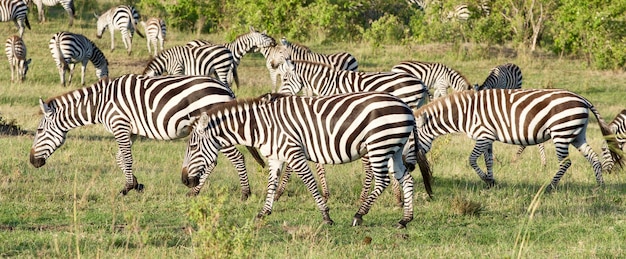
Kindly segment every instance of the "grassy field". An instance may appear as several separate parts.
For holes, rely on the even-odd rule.
[[[498,186],[488,190],[466,162],[474,142],[461,134],[438,138],[428,156],[434,172],[434,200],[426,199],[420,181],[416,182],[415,220],[401,231],[394,227],[403,212],[394,205],[390,190],[385,191],[359,227],[350,227],[351,218],[357,210],[363,172],[360,162],[327,167],[331,196],[329,203],[335,226],[324,225],[311,196],[299,179],[293,178],[281,200],[275,203],[273,214],[261,221],[252,220],[263,204],[268,172],[258,166],[245,150],[253,195],[246,201],[239,200],[240,190],[234,168],[223,157],[198,198],[185,197],[188,190],[180,181],[180,170],[187,139],[165,142],[139,138],[133,146],[135,174],[146,187],[143,193],[132,192],[125,196],[118,196],[125,179],[115,162],[116,145],[112,136],[99,125],[87,126],[70,131],[66,142],[42,168],[36,169],[28,163],[28,154],[40,116],[37,99],[51,97],[80,87],[80,71],[76,71],[73,84],[63,89],[47,44],[53,33],[69,29],[62,9],[45,24],[38,23],[34,14],[30,15],[32,30],[27,30],[24,37],[32,64],[26,83],[11,83],[7,61],[0,75],[0,114],[4,120],[13,122],[31,133],[18,136],[0,136],[0,257],[171,258],[185,257],[326,258],[382,258],[401,257],[408,258],[473,257],[496,258],[524,257],[531,258],[626,257],[625,179],[621,174],[605,175],[606,186],[597,189],[590,164],[574,149],[570,148],[573,163],[554,194],[534,197],[558,169],[553,143],[547,143],[548,165],[542,168],[536,147],[528,148],[519,160],[514,157],[517,147],[496,143],[494,147],[497,160],[494,167]],[[583,95],[597,106],[606,121],[610,121],[623,107],[626,73],[588,70],[582,61],[555,58],[545,55],[510,55],[508,50],[493,49],[489,58],[479,58],[474,48],[455,48],[443,45],[431,46],[405,45],[373,49],[363,44],[320,45],[313,42],[308,45],[318,52],[348,51],[355,55],[364,71],[388,70],[402,60],[424,60],[444,63],[464,73],[472,83],[481,83],[493,66],[512,61],[522,67],[525,88],[565,88]],[[95,38],[95,18],[78,18],[70,31],[90,37],[108,57],[110,77],[141,72],[149,57],[144,39],[136,36],[132,55],[126,55],[119,33],[115,34],[117,49],[110,53],[108,32],[101,40]],[[246,55],[238,71],[242,86],[235,90],[238,97],[252,97],[271,90],[270,80],[261,54]],[[599,153],[602,139],[597,123],[592,118],[587,135],[592,147]],[[182,44],[199,36],[171,31],[165,47]],[[0,33],[6,37],[16,33],[12,23],[0,23]],[[94,67],[88,64],[86,82],[96,82]],[[225,42],[221,35],[199,35],[214,42]]]

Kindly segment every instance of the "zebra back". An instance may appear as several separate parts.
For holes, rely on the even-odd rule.
[[[49,47],[52,55],[58,67],[62,68],[64,70],[68,68],[68,63],[81,63],[87,60],[91,61],[95,68],[97,78],[102,79],[108,77],[108,62],[102,51],[97,47],[95,43],[83,35],[64,31],[54,34],[49,43]]]
[[[258,31],[251,26],[250,27],[250,32],[240,35],[232,42],[223,44],[227,48],[232,52],[236,65],[240,63],[241,58],[248,52],[254,52],[258,51],[262,48],[270,47],[276,45],[276,41],[272,37],[268,36],[265,31],[261,32]]]
[[[512,63],[507,63],[502,65],[497,66],[492,69],[482,85],[478,86],[478,85],[475,86],[476,90],[491,89],[517,89],[521,88],[522,84],[522,73],[520,67]]]
[[[279,67],[279,71],[283,74],[283,79],[280,92],[296,94],[303,88],[312,90],[315,94],[325,96],[335,94],[373,91],[384,92],[394,95],[406,102],[410,107],[415,108],[421,105],[427,92],[426,88],[421,80],[407,73],[385,72],[359,72],[343,70],[337,70],[326,64],[318,63],[307,61],[287,61]]]
[[[286,49],[289,56],[288,57],[284,57],[281,59],[301,60],[327,64],[341,70],[357,71],[358,67],[358,63],[355,57],[349,53],[345,52],[341,52],[328,55],[317,53],[312,51],[307,47],[299,44],[288,42],[284,37],[280,40],[282,44]]]
[[[27,14],[28,10],[28,7],[25,1],[21,0],[4,0],[0,2],[0,21],[4,22],[9,21],[14,21],[18,29],[20,38],[23,38],[24,27],[25,28],[31,29]]]
[[[447,88],[450,87],[455,91],[470,90],[472,87],[470,83],[464,75],[457,71],[441,63],[437,63],[418,61],[404,61],[399,64],[392,67],[391,71],[396,72],[402,72],[410,74],[422,80],[427,87],[435,89],[435,98],[447,95]]]

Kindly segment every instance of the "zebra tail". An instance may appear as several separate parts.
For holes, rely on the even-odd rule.
[[[63,70],[66,70],[68,67],[68,65],[64,58],[60,45],[60,38],[61,34],[57,34],[55,40],[55,44],[57,51],[58,58],[61,64]]]
[[[418,144],[419,142],[418,136],[417,127],[414,127],[413,131],[415,142],[415,146],[414,150],[418,166],[419,166],[420,170],[423,180],[424,186],[429,197],[432,199],[432,189],[431,185],[432,179],[432,172],[428,161],[425,153],[420,149]]]
[[[237,86],[237,88],[240,86],[239,81],[237,70],[237,66],[234,64],[233,63],[233,68],[231,70],[231,74],[229,74],[233,77],[234,81]]]
[[[145,38],[144,34],[143,36],[142,34],[137,28],[134,17],[132,11],[130,15],[131,25],[132,25],[134,30],[140,37]]]
[[[589,109],[593,112],[597,120],[603,136],[605,140],[612,159],[613,159],[614,163],[618,164],[620,168],[623,168],[624,164],[622,153],[623,153],[619,147],[618,142],[615,135],[611,130],[609,126],[603,119],[593,105],[589,105]]]
[[[31,28],[28,18],[27,14],[25,17],[25,24],[28,29],[31,30]]]
[[[264,160],[263,160],[261,156],[255,148],[247,146],[248,151],[250,152],[253,157],[261,167],[265,168],[266,165]]]

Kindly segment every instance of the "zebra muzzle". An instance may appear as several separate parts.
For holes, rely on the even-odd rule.
[[[192,188],[199,185],[200,179],[198,176],[190,177],[188,175],[188,170],[185,166],[182,171],[181,178],[183,184],[190,188]]]
[[[30,159],[30,163],[36,168],[42,167],[46,163],[46,159],[45,158],[37,157],[39,158],[35,157],[35,156],[31,150]]]

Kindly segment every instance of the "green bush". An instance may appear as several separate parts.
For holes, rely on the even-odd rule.
[[[405,38],[405,27],[399,20],[395,15],[387,14],[379,19],[373,22],[370,29],[363,32],[363,38],[372,44],[376,46],[386,44],[393,44],[398,42]]]

